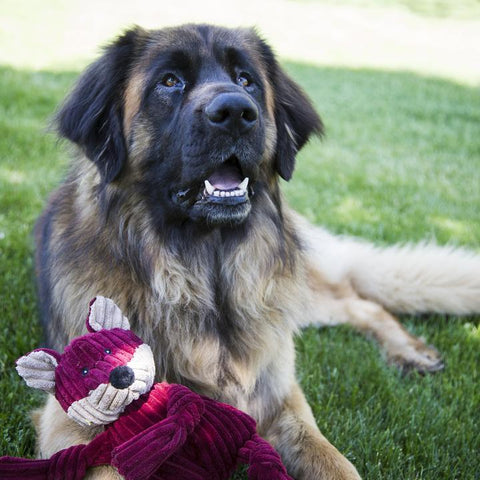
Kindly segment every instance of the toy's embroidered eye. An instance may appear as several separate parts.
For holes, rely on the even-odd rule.
[[[111,354],[111,350],[107,348],[103,351],[107,354]]]
[[[89,370],[89,369],[85,367],[86,368],[84,368],[81,370],[82,376],[86,376],[88,374]]]

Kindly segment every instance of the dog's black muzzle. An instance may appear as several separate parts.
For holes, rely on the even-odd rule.
[[[258,109],[254,102],[245,94],[232,92],[230,93],[221,93],[206,105],[204,112],[206,116],[207,122],[210,127],[229,134],[237,138],[250,132],[258,124]]]

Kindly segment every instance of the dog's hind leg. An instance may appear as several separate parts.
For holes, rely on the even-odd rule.
[[[378,248],[368,243],[351,237],[339,237],[309,223],[297,214],[288,211],[290,218],[296,226],[303,243],[306,262],[306,274],[313,310],[307,315],[303,315],[304,325],[311,323],[321,325],[349,324],[377,340],[385,352],[387,359],[403,368],[415,368],[421,372],[436,371],[443,367],[437,351],[409,333],[390,312],[412,314],[434,312],[460,315],[480,313],[480,255],[466,250],[423,244],[412,246]]]
[[[311,289],[312,297],[311,303],[313,308],[309,316],[309,323],[322,326],[329,325],[349,324],[359,331],[376,340],[380,346],[389,363],[396,365],[403,370],[415,369],[421,373],[434,372],[443,369],[443,364],[436,349],[408,332],[397,319],[377,303],[359,297],[348,281],[333,285],[325,281],[317,272],[312,270],[309,274],[309,285]]]
[[[368,336],[373,337],[379,344],[388,362],[397,366],[405,371],[414,369],[422,373],[432,373],[443,369],[444,365],[437,350],[432,346],[428,345],[421,339],[409,333],[400,323],[397,319],[376,303],[356,298],[351,298],[337,301],[333,308],[333,314],[340,323],[347,323]]]

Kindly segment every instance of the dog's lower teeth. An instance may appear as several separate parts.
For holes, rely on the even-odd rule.
[[[204,181],[205,187],[203,191],[203,196],[206,197],[210,196],[221,197],[245,196],[247,194],[247,190],[249,179],[247,176],[238,186],[235,190],[223,190],[217,189],[207,180]]]
[[[239,197],[247,195],[247,191],[242,189],[239,189],[227,191],[215,189],[211,190],[211,185],[206,184],[206,188],[203,191],[203,197],[213,196],[218,197]]]

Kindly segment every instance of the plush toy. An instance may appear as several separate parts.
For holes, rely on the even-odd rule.
[[[199,395],[178,384],[154,383],[155,367],[151,348],[131,332],[128,320],[111,300],[98,296],[91,302],[87,322],[89,333],[72,341],[62,354],[50,349],[38,349],[17,360],[17,370],[29,386],[53,393],[70,418],[84,425],[105,425],[104,430],[86,445],[78,445],[62,450],[45,460],[33,460],[11,457],[0,457],[0,478],[51,480],[81,480],[89,466],[112,465],[128,480],[158,479],[163,480],[227,480],[240,463],[249,464],[248,475],[250,480],[291,480],[274,448],[257,434],[254,420],[246,414],[230,406]]]

